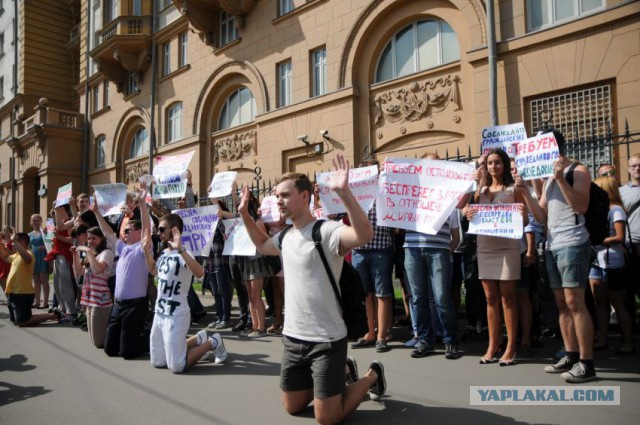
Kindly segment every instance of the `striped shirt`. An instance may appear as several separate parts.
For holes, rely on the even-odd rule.
[[[85,271],[82,290],[81,304],[90,307],[108,307],[112,305],[112,296],[108,284],[108,280],[112,273],[112,266],[114,257],[113,253],[110,249],[106,249],[96,256],[96,260],[108,264],[103,272],[99,274],[93,273],[90,267],[85,267]]]
[[[460,228],[458,214],[456,208],[444,223],[436,235],[429,235],[414,231],[406,231],[404,248],[418,248],[441,249],[450,250],[451,238],[451,230]]]
[[[369,242],[361,246],[353,249],[358,250],[379,250],[389,248],[393,245],[392,234],[393,229],[388,227],[382,227],[377,225],[376,201],[375,200],[372,206],[368,213],[368,218],[373,227],[374,235],[373,239]]]

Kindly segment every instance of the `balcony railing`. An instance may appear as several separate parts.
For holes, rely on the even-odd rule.
[[[151,35],[151,16],[121,16],[106,24],[98,33],[100,37],[100,42],[103,43],[116,35]]]

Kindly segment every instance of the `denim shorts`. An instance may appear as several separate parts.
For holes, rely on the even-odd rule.
[[[374,293],[378,298],[394,296],[392,275],[394,263],[394,257],[393,248],[389,248],[377,250],[353,250],[352,259],[352,264],[360,276],[363,286],[365,294]]]
[[[345,391],[345,371],[347,351],[347,337],[337,341],[325,342],[313,342],[300,340],[286,335],[282,337],[284,351],[281,366],[281,373],[280,386],[283,391],[299,391],[313,389],[315,398],[326,398],[341,394]]]
[[[588,241],[579,246],[575,246],[565,247],[554,250],[549,250],[545,251],[546,265],[551,289],[570,288],[586,288],[588,281],[591,262],[591,247]]]
[[[607,289],[611,291],[618,291],[623,289],[629,285],[627,285],[630,279],[635,279],[630,274],[628,269],[624,267],[609,269],[605,269],[595,265],[592,265],[589,274],[589,279],[598,280],[606,283]]]

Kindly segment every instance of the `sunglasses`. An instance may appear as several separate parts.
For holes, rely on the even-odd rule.
[[[124,230],[124,234],[129,234],[134,231],[135,231],[139,229],[132,229],[128,228]]]
[[[158,227],[157,230],[158,233],[164,233],[167,229],[168,228],[162,227]]]

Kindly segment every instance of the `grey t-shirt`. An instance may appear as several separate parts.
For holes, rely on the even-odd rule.
[[[630,182],[625,185],[620,187],[620,193],[626,210],[628,211],[632,206],[640,201],[640,186],[634,185]],[[628,219],[632,240],[635,243],[640,243],[640,208],[638,208],[626,219]],[[625,235],[625,239],[627,239],[627,235]]]
[[[547,248],[553,250],[571,246],[580,246],[589,240],[589,234],[585,225],[584,215],[578,214],[578,220],[576,224],[576,214],[572,208],[568,205],[562,193],[558,184],[551,178],[547,180],[545,187],[548,208],[547,227]],[[564,169],[565,176],[570,166]]]

